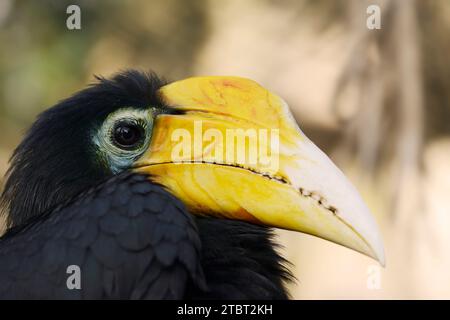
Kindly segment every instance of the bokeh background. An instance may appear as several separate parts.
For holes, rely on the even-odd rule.
[[[344,248],[313,237],[285,231],[279,232],[285,255],[292,263],[298,281],[290,287],[292,297],[300,299],[323,298],[386,298],[391,299],[450,298],[450,62],[450,2],[446,0],[319,0],[133,1],[72,1],[50,0],[40,1],[0,0],[0,176],[4,175],[11,152],[38,113],[93,81],[93,74],[107,76],[127,68],[151,69],[171,80],[197,75],[235,75],[252,78],[283,97],[291,107],[303,131],[337,163],[362,193],[379,223],[385,243],[388,264],[384,269],[368,258]],[[66,29],[66,7],[77,3],[81,8],[81,30]],[[379,4],[382,10],[380,30],[368,30],[366,8],[371,4]]]

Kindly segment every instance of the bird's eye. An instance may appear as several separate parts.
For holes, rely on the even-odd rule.
[[[115,145],[121,149],[130,150],[140,147],[145,139],[145,131],[143,127],[138,123],[130,121],[120,121],[116,123],[112,131],[112,139]]]

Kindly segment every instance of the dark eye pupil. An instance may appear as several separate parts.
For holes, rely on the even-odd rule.
[[[115,126],[114,132],[114,142],[120,147],[126,149],[131,149],[137,146],[139,146],[142,141],[143,137],[143,129],[136,124],[128,123],[120,123]]]

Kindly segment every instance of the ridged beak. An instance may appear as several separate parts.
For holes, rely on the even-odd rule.
[[[345,246],[374,258],[384,265],[384,253],[382,241],[374,219],[357,191],[343,174],[321,150],[311,142],[299,128],[292,116],[286,103],[280,98],[251,80],[234,77],[195,77],[169,84],[160,89],[160,97],[169,106],[179,112],[175,114],[162,114],[156,117],[150,146],[146,152],[136,163],[136,170],[151,175],[152,180],[163,185],[186,204],[192,213],[234,219],[311,234]]]

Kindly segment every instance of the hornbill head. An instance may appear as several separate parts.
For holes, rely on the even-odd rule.
[[[86,89],[43,113],[38,119],[14,154],[8,181],[2,198],[9,210],[9,226],[22,224],[34,215],[41,214],[85,189],[112,175],[128,170],[147,175],[150,180],[164,186],[184,203],[192,214],[246,221],[252,223],[302,232],[317,236],[348,247],[374,258],[384,265],[383,245],[374,220],[358,192],[326,155],[307,138],[297,125],[283,99],[250,80],[234,77],[197,77],[165,84],[152,75],[129,72],[117,75],[113,80],[100,79],[100,83]]]

